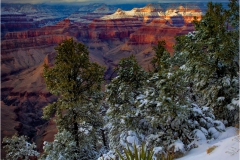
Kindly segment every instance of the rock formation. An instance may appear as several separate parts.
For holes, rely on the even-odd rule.
[[[42,75],[44,62],[53,66],[53,61],[56,54],[54,47],[66,39],[72,38],[83,43],[89,47],[90,55],[91,60],[107,67],[105,75],[105,78],[109,78],[118,62],[122,58],[134,54],[139,62],[146,70],[151,69],[149,63],[154,55],[152,48],[160,40],[165,40],[167,49],[171,53],[173,53],[173,46],[175,42],[174,36],[185,34],[195,29],[191,22],[196,15],[200,19],[202,15],[202,11],[195,5],[181,5],[164,7],[166,5],[158,4],[150,4],[141,8],[134,8],[128,11],[114,8],[101,4],[96,4],[91,7],[89,6],[82,7],[76,12],[69,14],[68,18],[61,21],[53,25],[49,25],[39,28],[34,28],[36,24],[27,30],[15,32],[8,32],[2,37],[1,48],[1,64],[2,70],[1,74],[2,80],[1,85],[2,95],[1,99],[3,105],[12,107],[9,114],[13,118],[15,129],[18,133],[30,136],[38,145],[38,149],[41,149],[43,140],[52,140],[54,135],[57,131],[53,121],[48,122],[42,119],[42,108],[48,104],[56,100],[57,97],[50,94],[46,88]],[[20,18],[20,22],[33,22],[22,14],[18,13]],[[14,128],[9,129],[2,129],[2,135],[6,133],[13,133]],[[33,15],[39,11],[37,7],[29,13]],[[2,25],[10,24],[8,20]],[[26,12],[26,7],[20,10]],[[17,16],[12,16],[15,21]]]
[[[78,6],[72,6],[70,7],[62,5],[58,5],[54,6],[55,5],[37,4],[20,4],[2,3],[1,6],[1,37],[2,37],[8,32],[27,30],[34,28],[39,28],[45,26],[56,24],[59,21],[67,17],[78,9]]]

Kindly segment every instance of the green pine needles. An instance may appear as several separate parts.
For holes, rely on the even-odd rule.
[[[222,5],[217,3],[216,4],[208,3],[208,9],[205,15],[203,16],[201,21],[194,21],[195,25],[196,31],[185,36],[177,37],[177,42],[175,47],[176,51],[174,55],[176,61],[182,62],[177,65],[184,70],[185,74],[184,78],[190,85],[192,91],[196,95],[195,98],[200,97],[195,100],[214,109],[214,113],[217,118],[224,120],[230,125],[238,124],[239,120],[238,113],[239,115],[239,108],[236,103],[239,99],[239,79],[238,81],[239,73],[239,30],[236,21],[238,21],[239,10],[239,6],[236,0],[231,0],[229,4],[229,9],[227,10],[223,9]]]
[[[77,43],[72,38],[64,41],[55,48],[57,55],[55,59],[55,65],[52,67],[45,65],[43,73],[47,87],[51,93],[59,96],[59,99],[55,102],[45,107],[43,111],[44,113],[44,118],[51,118],[55,113],[57,125],[59,132],[55,137],[55,138],[65,135],[71,135],[73,139],[75,151],[76,151],[73,158],[67,157],[67,159],[94,159],[94,157],[81,157],[81,155],[95,155],[89,152],[96,152],[96,145],[98,141],[97,133],[104,123],[99,112],[100,110],[100,102],[103,98],[103,94],[101,91],[101,87],[103,80],[104,71],[105,69],[96,63],[90,62],[89,57],[89,53],[86,46],[81,43]],[[54,140],[53,146],[47,148],[52,149],[65,149],[60,147],[55,147],[55,145],[65,145],[60,143],[55,143]],[[56,157],[64,157],[64,155],[60,154]],[[65,133],[67,134],[61,134],[61,132]],[[61,153],[63,152],[57,151]]]
[[[5,150],[7,154],[6,153],[6,158],[9,159],[19,159],[27,160],[31,158],[35,158],[39,156],[40,154],[36,151],[36,147],[35,143],[30,143],[26,140],[28,140],[28,137],[24,136],[13,135],[11,138],[4,137],[2,142],[4,146],[3,147]]]

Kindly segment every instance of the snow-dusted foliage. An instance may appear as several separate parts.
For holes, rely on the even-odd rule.
[[[142,129],[144,126],[141,125],[142,116],[138,114],[138,109],[135,103],[136,97],[143,91],[141,91],[144,81],[146,78],[147,73],[142,69],[138,65],[136,60],[132,55],[131,57],[124,59],[119,62],[119,66],[117,69],[118,73],[117,77],[113,79],[109,85],[107,85],[106,94],[106,101],[109,106],[107,113],[109,122],[107,126],[108,126],[109,130],[109,144],[111,149],[117,148],[121,148],[120,134],[123,138],[126,131],[133,130],[133,131]]]
[[[141,78],[136,81],[130,81],[130,79],[136,80],[132,73],[135,75],[140,72],[132,72],[131,68],[135,68],[120,62],[120,74],[108,85],[107,92],[107,101],[110,107],[108,111],[110,132],[109,136],[110,146],[111,150],[117,149],[121,150],[127,146],[131,149],[135,143],[138,145],[144,142],[148,148],[162,148],[154,155],[164,153],[174,146],[174,152],[184,152],[196,146],[196,141],[216,139],[225,129],[223,122],[229,121],[228,125],[238,122],[239,102],[239,97],[238,66],[236,36],[235,32],[230,31],[222,26],[220,27],[221,33],[218,29],[212,32],[211,27],[217,25],[224,25],[224,20],[217,19],[223,14],[221,10],[221,5],[213,5],[209,2],[209,10],[203,20],[196,24],[197,31],[186,36],[178,37],[179,44],[174,48],[178,50],[172,59],[167,55],[168,53],[162,48],[163,42],[158,44],[154,49],[157,54],[153,61],[155,73],[151,74],[146,78]],[[227,41],[225,41],[222,33],[226,33]],[[217,20],[216,24],[210,24],[212,20]],[[142,84],[137,87],[132,87],[137,84]],[[215,15],[211,15],[212,13],[220,15]]]
[[[17,159],[22,158],[20,159],[26,160],[30,158],[31,157],[38,157],[39,155],[39,153],[35,150],[36,148],[36,146],[33,142],[32,144],[27,141],[28,138],[25,136],[19,136],[15,135],[11,137],[13,138],[3,138],[3,142],[2,142],[4,146],[3,148],[5,149],[7,154],[6,157],[8,159]]]
[[[235,55],[229,55],[227,59],[233,58],[233,65],[228,62],[221,59],[220,55],[216,55],[216,51],[210,49],[210,55],[214,56],[211,58],[203,52],[198,52],[201,45],[192,44],[193,41],[201,43],[206,31],[200,29],[199,30],[187,36],[177,38],[180,44],[175,47],[181,51],[171,58],[164,48],[164,41],[159,42],[157,46],[153,48],[157,53],[152,62],[154,69],[154,73],[149,74],[147,78],[143,76],[144,74],[132,58],[125,59],[119,62],[118,75],[107,87],[107,101],[110,107],[107,112],[109,120],[109,133],[110,149],[122,149],[128,146],[133,149],[133,144],[138,145],[146,141],[146,147],[162,147],[161,153],[165,153],[171,146],[175,146],[175,152],[184,152],[194,147],[197,140],[202,140],[216,138],[219,136],[220,132],[224,131],[225,127],[221,120],[216,120],[212,109],[222,109],[215,106],[223,106],[234,109],[231,111],[236,111],[238,84],[235,72]],[[217,40],[211,38],[208,42],[212,45]],[[234,68],[231,72],[225,67],[229,66]],[[225,103],[229,101],[229,97],[232,97],[230,103]],[[191,52],[186,49],[192,49],[196,48]],[[222,112],[220,118],[225,116]],[[180,45],[184,46],[185,50],[182,49]]]
[[[61,131],[63,132],[59,132],[56,134],[53,142],[46,142],[45,140],[43,150],[44,148],[44,153],[41,159],[46,160],[58,160],[77,159],[96,159],[98,156],[97,152],[94,151],[94,146],[93,146],[89,143],[90,144],[86,144],[87,141],[85,137],[88,136],[87,133],[82,133],[86,135],[82,135],[81,141],[80,143],[81,147],[76,146],[76,142],[73,135],[69,132],[65,130]]]
[[[225,127],[221,121],[215,120],[215,117],[212,112],[212,109],[208,107],[201,107],[195,104],[191,103],[187,95],[188,90],[180,87],[180,80],[178,79],[179,82],[177,82],[172,79],[166,78],[170,80],[158,79],[158,74],[154,74],[152,78],[147,81],[151,83],[150,87],[146,87],[143,95],[137,97],[140,112],[138,113],[144,116],[145,124],[149,124],[149,134],[145,135],[145,140],[148,147],[152,147],[161,146],[166,149],[173,144],[178,140],[182,142],[184,147],[181,151],[191,149],[194,145],[194,141],[201,139],[206,139],[217,138],[220,132],[224,131]],[[155,81],[155,87],[151,86],[153,80]],[[170,81],[171,85],[168,84]],[[174,73],[172,76],[174,77]]]
[[[199,140],[212,139],[212,138],[216,139],[221,134],[219,133],[225,131],[225,126],[222,121],[216,120],[215,121],[215,117],[212,112],[212,109],[208,107],[201,107],[201,108],[195,104],[192,104],[191,110],[191,114],[189,119],[190,123],[192,123],[195,128],[195,130],[193,131],[195,139]]]
[[[195,97],[198,102],[214,109],[213,111],[216,117],[227,122],[227,125],[234,125],[239,123],[239,103],[237,104],[239,93],[239,30],[237,26],[235,26],[238,22],[239,10],[239,6],[235,0],[232,0],[228,10],[224,10],[221,4],[208,3],[208,9],[205,16],[203,16],[201,21],[195,21],[195,27],[197,31],[190,33],[187,36],[177,37],[176,53],[173,55],[182,63],[178,63],[179,67],[184,70],[186,74],[183,78],[192,83],[191,88],[196,97]]]
[[[221,121],[217,121],[209,107],[201,107],[191,101],[189,88],[187,86],[187,82],[180,78],[185,72],[181,69],[171,69],[170,65],[168,70],[167,66],[158,65],[159,71],[158,73],[153,73],[148,79],[143,78],[138,81],[138,83],[142,84],[137,87],[132,87],[133,83],[135,86],[135,81],[127,81],[132,78],[124,72],[122,76],[120,73],[108,86],[107,91],[107,101],[110,107],[107,112],[109,120],[108,126],[109,132],[110,149],[113,151],[116,149],[121,150],[124,148],[129,147],[132,151],[135,144],[138,146],[145,142],[147,148],[154,148],[154,155],[155,157],[167,152],[170,148],[174,146],[176,152],[184,152],[194,147],[197,140],[206,139],[217,138],[220,132],[224,131],[225,126]],[[132,67],[124,63],[124,65],[129,69]],[[123,81],[123,76],[124,75],[129,78]],[[123,60],[123,62],[131,60],[131,58]],[[134,73],[137,74],[140,70]]]
[[[110,151],[102,155],[100,155],[102,156],[97,159],[98,160],[113,160],[117,159],[117,157],[115,151],[110,150]]]

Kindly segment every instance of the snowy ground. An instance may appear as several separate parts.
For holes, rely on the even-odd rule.
[[[228,127],[230,128],[226,128],[226,132],[221,133],[221,135],[215,140],[208,142],[206,140],[198,142],[198,148],[193,149],[189,152],[183,157],[176,160],[240,160],[240,149],[239,151],[240,145],[240,136],[237,129],[233,127]],[[212,152],[208,154],[207,151],[208,148],[213,146],[217,146],[216,147]]]

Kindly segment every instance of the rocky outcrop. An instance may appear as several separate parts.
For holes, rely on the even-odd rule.
[[[161,18],[153,20],[150,24],[149,24],[140,28],[135,32],[131,34],[128,42],[126,43],[129,45],[139,45],[150,44],[155,45],[160,40],[165,40],[166,42],[166,46],[168,51],[172,53],[173,52],[173,48],[172,48],[175,42],[175,38],[173,38],[177,35],[183,34],[190,31],[193,31],[194,29],[192,25],[186,25],[179,27],[170,25],[168,21],[164,19],[159,19]]]
[[[54,136],[57,132],[56,126],[53,121],[48,122],[41,118],[43,114],[41,109],[48,104],[56,101],[57,97],[50,94],[45,85],[44,80],[42,76],[43,72],[43,64],[46,64],[50,66],[54,65],[54,59],[56,55],[56,52],[52,52],[47,54],[44,59],[40,65],[28,68],[23,70],[16,74],[12,74],[4,78],[1,83],[1,121],[4,123],[1,123],[1,137],[7,136],[11,136],[15,133],[18,133],[20,135],[27,135],[33,141],[37,144],[38,151],[43,151],[43,140],[52,141]],[[2,159],[5,155],[5,153],[1,152]]]
[[[2,14],[1,17],[1,29],[2,35],[3,35],[8,32],[19,31],[28,29],[35,28],[37,27],[35,23],[32,18],[27,17],[26,14],[17,13],[15,14],[11,13],[13,14]]]
[[[51,26],[47,26],[39,29],[23,31],[19,32],[9,32],[5,35],[3,39],[5,40],[20,39],[25,39],[33,37],[45,36],[49,35],[58,34],[63,34],[63,28],[71,26],[70,25],[70,20],[66,19],[62,21],[61,21],[55,25]]]
[[[39,28],[44,26],[53,25],[57,23],[59,21],[67,17],[74,12],[78,10],[78,6],[73,5],[71,6],[58,5],[34,4],[18,4],[6,3],[2,3],[1,6],[1,38],[8,32],[20,31],[27,30],[34,28]]]
[[[14,106],[8,106],[3,103],[3,101],[1,101],[1,142],[4,137],[10,137],[18,132],[17,131],[16,129],[19,127],[20,123],[17,119],[17,116],[14,111],[17,108]],[[6,153],[4,152],[3,145],[1,145],[1,158],[5,157]]]
[[[177,22],[181,21],[179,22],[186,24],[191,23],[194,19],[195,16],[198,19],[196,20],[200,20],[203,14],[203,11],[195,4],[185,4],[183,5],[177,5],[169,6],[166,10],[165,15],[165,19],[170,20],[170,23],[175,24],[180,24]]]
[[[121,39],[128,38],[130,34],[136,31],[139,27],[143,26],[143,23],[136,18],[126,18],[124,19],[116,19],[110,20],[112,19],[107,20],[97,19],[95,20],[88,26],[89,30],[88,29],[89,35],[89,39],[98,39],[102,40],[117,39]]]
[[[69,37],[72,35],[77,37],[76,32],[77,28],[75,26],[71,26],[69,20],[61,22],[54,26],[37,29],[26,32],[15,32],[7,35],[2,44],[13,41],[17,44],[22,41],[30,44],[23,45],[22,48],[2,48],[1,63],[1,74],[2,78],[1,85],[1,98],[2,102],[5,106],[14,107],[13,113],[16,117],[10,123],[14,125],[12,130],[3,129],[2,132],[7,133],[1,136],[5,136],[8,132],[10,137],[14,131],[21,135],[23,134],[28,136],[38,144],[38,148],[41,152],[42,144],[41,138],[46,137],[38,132],[41,130],[45,132],[44,126],[45,127],[49,126],[45,123],[48,121],[42,119],[42,108],[56,100],[58,98],[50,94],[46,87],[42,74],[43,70],[43,64],[53,65],[55,55],[54,48],[62,40],[56,41],[49,39],[59,36],[63,33],[65,37]],[[53,138],[53,136],[56,132],[56,127],[53,132],[47,130],[46,134]],[[42,140],[49,140],[49,138],[45,138]],[[42,41],[38,41],[42,37]],[[0,115],[3,119],[4,115]],[[48,39],[52,40],[49,43]],[[35,43],[37,40],[39,43]]]
[[[49,46],[43,45],[45,46],[40,46],[33,48],[34,47],[28,48],[21,48],[13,50],[2,50],[1,61],[1,73],[2,81],[6,81],[4,80],[9,78],[7,77],[10,75],[16,75],[20,73],[22,71],[31,67],[40,65],[43,61],[45,56],[53,51],[54,46]]]
[[[29,47],[33,47],[45,45],[55,45],[61,42],[66,39],[69,39],[70,37],[66,35],[51,35],[47,36],[40,36],[31,38],[23,39],[6,40],[2,42],[2,49],[5,50],[10,48],[12,49],[16,49]]]
[[[23,70],[31,67],[36,66],[43,62],[44,57],[49,53],[53,52],[56,45],[60,43],[64,40],[72,37],[76,38],[83,34],[79,30],[78,26],[73,25],[67,19],[60,22],[53,26],[49,26],[38,29],[33,29],[28,31],[12,32],[7,33],[1,43],[1,65],[2,69],[1,76],[4,77],[11,74],[15,74]]]
[[[102,17],[106,15],[109,15],[115,12],[116,10],[116,8],[115,7],[109,6],[105,4],[94,4],[90,6],[84,6],[79,9],[79,11],[72,14],[68,17],[72,22],[80,26],[86,26],[91,23],[94,19],[97,19]]]
[[[35,136],[37,126],[43,125],[46,121],[41,118],[42,114],[42,107],[46,106],[47,104],[52,102],[56,100],[56,97],[52,95],[47,91],[42,75],[43,69],[43,65],[36,67],[32,67],[23,71],[16,75],[11,75],[1,83],[1,98],[4,104],[8,106],[14,106],[15,108],[14,112],[16,113],[16,119],[20,124],[15,128],[21,136],[22,134],[27,135],[31,138]]]
[[[115,12],[116,9],[113,7],[111,7],[105,4],[103,4],[97,8],[92,12],[89,14],[93,13],[98,14],[102,14],[102,15],[106,14],[110,14],[114,12]]]
[[[89,38],[105,39],[118,38],[129,38],[128,45],[156,44],[158,40],[166,39],[168,49],[173,52],[172,46],[174,43],[174,36],[185,33],[188,31],[193,31],[194,29],[191,23],[195,16],[200,19],[202,14],[201,10],[197,6],[193,5],[186,4],[185,7],[183,5],[177,6],[171,6],[166,9],[166,11],[158,4],[150,4],[142,8],[134,8],[130,11],[126,11],[119,9],[113,14],[104,16],[101,18],[93,21],[89,26]]]
[[[18,133],[26,135],[32,138],[38,134],[38,129],[45,125],[46,121],[42,119],[42,108],[48,104],[56,100],[57,97],[51,95],[47,90],[42,76],[43,68],[43,64],[54,65],[53,61],[56,54],[54,51],[54,47],[60,43],[65,39],[72,37],[75,39],[77,38],[88,37],[88,32],[80,27],[73,24],[67,19],[60,22],[55,25],[27,31],[15,32],[6,34],[2,43],[1,54],[2,52],[1,61],[1,66],[2,70],[1,74],[2,78],[1,87],[1,98],[5,106],[6,105],[15,107],[16,118],[19,123],[15,128]],[[101,58],[90,55],[91,59],[97,60]]]
[[[49,26],[38,29],[31,30],[27,31],[17,32],[10,32],[5,35],[1,44],[1,48],[3,52],[6,50],[11,49],[15,49],[31,47],[39,46],[44,45],[51,45],[60,43],[63,40],[70,38],[71,35],[66,32],[69,32],[65,29],[70,27],[70,21],[67,19],[60,22],[53,26]]]
[[[155,18],[158,18],[160,16],[164,16],[164,9],[158,4],[150,4],[142,8],[133,8],[133,9],[129,11],[125,11],[119,8],[115,13],[111,15],[107,15],[101,18],[102,19],[106,19],[104,20],[111,19],[119,19],[132,18],[134,17],[139,18],[137,19],[146,23],[148,23]]]
[[[89,38],[92,39],[108,40],[109,39],[124,39],[129,38],[130,34],[135,32],[136,31],[141,27],[145,25],[154,19],[164,15],[164,11],[162,7],[158,4],[150,4],[145,7],[141,8],[133,8],[133,9],[129,11],[125,11],[121,9],[120,8],[116,10],[116,12],[110,15],[106,15],[98,19],[94,19],[88,26],[89,30]]]

